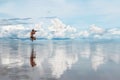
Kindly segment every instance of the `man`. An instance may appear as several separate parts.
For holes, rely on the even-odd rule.
[[[36,38],[34,35],[37,31],[33,29],[32,30],[30,34],[30,38],[32,41],[37,39]]]

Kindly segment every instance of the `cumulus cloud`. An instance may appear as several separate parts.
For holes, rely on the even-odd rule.
[[[76,32],[77,31],[76,28],[72,27],[68,25],[67,27],[66,25],[66,31],[71,32]]]
[[[5,37],[4,36],[8,37],[12,36],[10,37],[15,37],[16,34],[17,37],[26,38],[30,36],[29,34],[31,29],[33,29],[33,28],[37,30],[36,37],[39,38],[50,38],[48,39],[55,38],[66,38],[66,36],[69,37],[71,36],[68,36],[76,32],[76,28],[70,26],[65,24],[60,20],[58,18],[54,18],[53,20],[52,18],[50,22],[48,22],[49,23],[51,23],[46,26],[46,24],[47,24],[46,22],[44,26],[44,20],[42,23],[42,20],[39,24],[31,25],[19,25],[21,24],[13,25],[4,25],[1,27],[1,31],[0,34],[1,32],[1,37]],[[47,21],[47,19],[45,20]],[[22,31],[22,35],[21,33]]]
[[[114,35],[120,35],[120,29],[114,28],[109,30],[108,31],[108,32]]]
[[[24,25],[7,25],[7,26],[1,26],[1,28],[0,28],[1,30],[0,30],[0,37],[3,38],[5,37],[5,38],[28,38],[31,35],[29,33],[32,28],[32,27],[29,26],[28,27],[25,27]],[[28,28],[29,27],[29,28]]]
[[[90,30],[92,33],[101,34],[103,34],[105,30],[104,29],[99,27],[94,24],[92,26],[91,24]]]
[[[10,38],[8,37],[15,38],[29,38],[31,29],[33,29],[33,28],[37,30],[37,33],[34,35],[38,38],[54,39],[59,38],[63,39],[67,38],[74,39],[83,38],[90,39],[88,38],[99,39],[113,39],[120,38],[120,29],[118,28],[105,29],[97,26],[95,25],[91,25],[89,29],[83,30],[78,29],[72,26],[64,24],[61,20],[57,18],[52,18],[54,19],[46,19],[42,21],[42,20],[41,18],[40,22],[34,25],[35,24],[27,25],[29,24],[25,25],[21,24],[13,25],[1,25],[0,30],[0,37],[3,38],[5,37],[8,38],[6,37]],[[13,19],[12,21],[16,21],[16,19]],[[10,20],[11,22],[11,18]],[[9,21],[8,19],[7,21]]]
[[[67,33],[72,33],[76,32],[76,28],[68,26],[61,22],[59,19],[56,18],[51,20],[52,24],[49,28],[48,26],[48,30],[55,36],[53,37],[64,37],[62,38],[66,37]]]
[[[88,37],[89,37],[90,33],[86,30],[84,31],[82,31],[78,33],[79,36]]]
[[[102,39],[102,36],[100,35],[96,35],[98,34],[94,35],[93,37],[98,39]]]
[[[13,37],[14,39],[16,35],[16,38],[27,38],[31,35],[29,34],[31,29],[33,29],[33,28],[37,30],[37,33],[34,35],[38,38],[46,38],[50,39],[55,38],[70,38],[70,36],[74,37],[74,32],[75,34],[77,30],[76,29],[76,28],[70,26],[63,23],[60,19],[56,18],[52,19],[49,19],[51,20],[47,19],[46,19],[42,21],[41,19],[40,23],[33,25],[19,25],[21,24],[13,25],[9,25],[5,26],[5,25],[1,27],[1,37],[6,37],[4,36],[9,37]],[[12,19],[13,22],[15,20],[16,22],[16,19]],[[22,31],[22,35],[21,33]],[[10,20],[11,22],[11,19]],[[46,22],[48,23],[45,23]]]

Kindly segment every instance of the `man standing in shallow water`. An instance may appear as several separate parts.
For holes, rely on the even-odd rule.
[[[37,39],[36,38],[34,35],[37,31],[33,29],[32,30],[30,34],[30,38],[32,41]]]

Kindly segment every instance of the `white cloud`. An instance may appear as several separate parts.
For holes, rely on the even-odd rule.
[[[104,29],[99,27],[94,24],[92,26],[91,24],[90,30],[92,33],[103,34],[105,30]]]
[[[77,34],[80,36],[87,37],[91,34],[86,30],[84,31],[82,31]]]
[[[62,38],[66,37],[67,33],[71,33],[69,34],[74,33],[76,32],[76,28],[68,26],[63,23],[61,23],[63,22],[56,18],[51,20],[52,24],[52,25],[48,27],[48,29],[53,35],[53,37],[62,37]],[[50,37],[50,36],[49,35],[49,37]]]
[[[71,32],[76,32],[77,31],[76,28],[72,27],[68,25],[66,28],[66,31]]]
[[[98,34],[94,35],[94,38],[101,39],[102,38],[101,35],[96,35]]]
[[[120,29],[116,28],[112,28],[107,30],[107,29],[102,28],[95,25],[91,25],[89,29],[83,30],[78,29],[69,25],[64,24],[60,19],[56,18],[53,19],[50,19],[47,21],[47,19],[46,19],[42,21],[41,19],[40,23],[39,23],[35,25],[11,25],[5,26],[5,25],[0,27],[0,38],[5,38],[3,37],[10,38],[29,38],[30,36],[30,32],[32,28],[33,30],[33,28],[38,31],[37,32],[35,36],[38,38],[45,38],[49,39],[58,38],[73,38],[71,39],[85,38],[90,39],[88,38],[101,39],[119,39],[120,37]],[[44,21],[46,21],[47,23],[44,24]]]
[[[108,29],[108,33],[115,35],[120,35],[120,30],[116,28],[114,28],[109,30]]]

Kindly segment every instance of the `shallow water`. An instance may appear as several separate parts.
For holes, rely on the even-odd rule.
[[[16,40],[13,41],[9,40],[0,40],[0,80],[120,80],[120,75],[119,77],[120,71],[120,42],[84,42],[76,40],[44,40],[32,42],[28,41]],[[31,63],[31,54],[34,54],[35,58],[32,58],[32,61],[37,65],[32,66]]]

